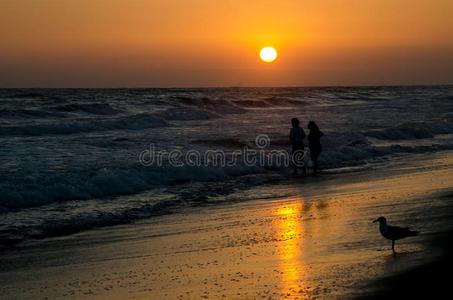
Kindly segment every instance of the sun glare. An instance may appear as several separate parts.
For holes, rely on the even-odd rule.
[[[277,51],[272,47],[265,47],[261,49],[260,54],[260,58],[265,62],[269,63],[274,61],[277,57]]]

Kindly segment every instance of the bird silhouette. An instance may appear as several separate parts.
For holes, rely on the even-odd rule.
[[[379,222],[379,229],[382,236],[387,239],[392,240],[392,250],[394,254],[396,253],[394,247],[395,249],[395,241],[401,239],[412,236],[415,236],[420,232],[416,231],[412,231],[408,228],[399,227],[395,226],[388,225],[387,222],[386,218],[381,216],[382,217],[380,217],[373,221],[373,223],[378,222]]]

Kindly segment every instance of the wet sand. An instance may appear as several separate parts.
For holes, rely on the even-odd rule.
[[[444,252],[441,256],[435,260],[409,270],[377,281],[370,284],[371,290],[356,299],[406,299],[410,298],[419,299],[444,299],[447,295],[451,293],[451,279],[450,274],[453,264],[453,231],[449,231],[438,235],[432,242],[440,248]]]
[[[441,256],[430,262],[401,273],[384,278],[370,284],[372,290],[357,299],[398,299],[415,298],[442,299],[451,292],[451,279],[449,275],[453,266],[453,229],[446,227],[444,232],[440,232],[432,236],[431,244],[441,251]],[[453,194],[446,193],[443,197],[448,201],[453,201]],[[453,212],[450,210],[450,218],[453,218]]]
[[[445,232],[451,229],[452,198],[448,196],[453,186],[453,153],[439,153],[428,159],[424,156],[402,159],[393,166],[346,174],[327,174],[317,177],[288,179],[287,183],[262,186],[246,191],[239,191],[231,196],[239,199],[250,198],[254,200],[194,208],[179,214],[174,214],[132,224],[99,229],[4,250],[0,254],[0,292],[2,299],[52,299],[59,298],[82,299],[98,298],[113,299],[280,299],[347,298],[391,293],[391,282],[395,283],[397,278],[408,278],[407,273],[431,266],[444,258],[443,246],[438,241],[445,240]],[[382,215],[388,218],[390,224],[408,226],[421,232],[420,236],[397,242],[397,256],[391,255],[391,242],[382,238],[372,220]]]

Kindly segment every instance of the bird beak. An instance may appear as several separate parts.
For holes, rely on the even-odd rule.
[[[375,223],[379,220],[377,219],[372,222],[373,223]]]

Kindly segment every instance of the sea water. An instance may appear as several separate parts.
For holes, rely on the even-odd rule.
[[[122,224],[207,204],[210,198],[225,195],[232,191],[287,178],[291,168],[282,161],[260,161],[261,152],[266,159],[270,152],[289,153],[288,136],[291,118],[298,117],[304,129],[310,120],[314,120],[325,134],[322,139],[323,151],[320,157],[320,167],[326,172],[342,172],[359,168],[371,168],[393,163],[402,156],[453,149],[453,86],[411,87],[236,88],[182,89],[0,89],[0,245],[9,245],[47,237],[67,234],[96,227]],[[255,159],[244,159],[244,151],[251,151]],[[206,155],[210,150],[219,161],[212,161]],[[170,153],[176,154],[177,159],[171,158]]]

